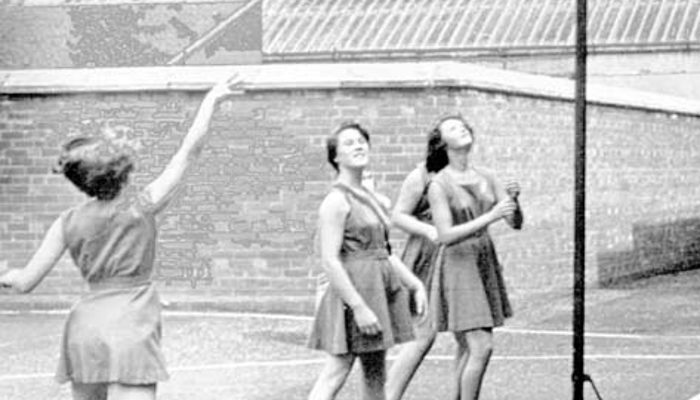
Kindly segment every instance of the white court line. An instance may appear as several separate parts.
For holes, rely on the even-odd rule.
[[[700,335],[653,335],[631,334],[606,333],[594,332],[586,332],[584,337],[599,338],[622,339],[633,339],[637,340],[656,339],[679,339],[700,340]],[[537,335],[568,336],[572,336],[574,332],[563,330],[542,330],[534,329],[512,328],[504,327],[495,329],[498,332]]]
[[[254,318],[272,320],[310,321],[314,320],[312,316],[282,314],[278,313],[259,313],[239,312],[217,311],[208,312],[198,311],[186,311],[164,310],[163,317],[198,317],[231,319],[242,318]],[[655,339],[677,339],[700,340],[700,335],[650,335],[595,332],[586,332],[584,337],[597,338],[622,339],[644,340]],[[572,330],[554,330],[499,327],[494,330],[497,332],[516,334],[562,336],[572,336]],[[20,315],[24,314],[41,315],[47,314],[56,315],[68,314],[68,310],[42,310],[14,311],[0,310],[0,315]]]
[[[0,348],[10,347],[19,344],[24,344],[28,343],[41,341],[49,339],[54,340],[60,339],[62,335],[58,334],[52,335],[46,335],[37,337],[18,340],[8,342],[0,343]]]
[[[19,316],[28,314],[33,315],[67,315],[69,311],[68,309],[59,309],[57,310],[23,310],[19,311],[15,310],[0,310],[0,315],[15,315]]]
[[[309,365],[320,364],[324,362],[325,358],[314,358],[312,359],[284,360],[256,361],[247,361],[217,364],[210,364],[187,366],[179,366],[167,368],[172,372],[189,372],[234,369],[239,368],[262,367],[295,367]],[[588,360],[649,360],[653,361],[664,360],[700,360],[700,354],[688,355],[652,355],[644,354],[638,355],[634,354],[624,355],[593,354],[584,356]],[[491,361],[544,361],[567,360],[571,360],[571,355],[536,355],[534,356],[493,356]],[[54,373],[42,372],[41,373],[7,374],[0,376],[0,382],[22,380],[27,380],[53,377]],[[425,360],[442,361],[453,361],[453,356],[428,356]],[[700,396],[696,399],[694,396],[693,400],[700,400]],[[396,357],[388,357],[391,361]]]
[[[313,316],[295,315],[272,313],[258,313],[236,312],[221,312],[217,311],[213,312],[191,311],[170,311],[166,310],[163,312],[163,316],[196,317],[223,318],[231,319],[229,318],[256,318],[261,319],[284,320],[307,321],[313,321]]]

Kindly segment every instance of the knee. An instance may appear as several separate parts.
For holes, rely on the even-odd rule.
[[[492,340],[489,338],[487,339],[480,340],[470,346],[470,356],[482,360],[489,360],[493,352],[494,346]]]
[[[317,386],[321,387],[334,389],[342,385],[350,371],[352,366],[352,360],[341,357],[330,357],[326,362],[317,380]]]
[[[436,334],[429,334],[431,335],[418,339],[416,339],[417,346],[422,352],[426,352],[430,350],[430,349],[433,345],[436,339]]]
[[[323,374],[322,379],[324,381],[331,387],[336,387],[342,384],[346,378],[350,371],[352,365],[340,365],[328,370]]]
[[[493,352],[494,345],[493,344],[493,337],[490,332],[480,331],[474,331],[467,334],[467,339],[470,356],[472,358],[488,361]]]

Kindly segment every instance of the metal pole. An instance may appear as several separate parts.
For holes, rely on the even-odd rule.
[[[575,105],[575,162],[574,171],[575,175],[574,236],[574,287],[573,294],[574,298],[573,327],[573,371],[572,375],[573,387],[573,400],[583,400],[583,386],[586,378],[584,370],[584,320],[585,298],[585,193],[586,141],[586,76],[587,36],[586,32],[587,22],[587,0],[577,0],[576,36]]]

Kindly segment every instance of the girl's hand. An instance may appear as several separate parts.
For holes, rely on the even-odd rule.
[[[427,294],[423,284],[421,282],[418,287],[414,289],[413,294],[414,303],[416,308],[416,312],[420,318],[421,322],[428,314],[427,311],[428,307]]]
[[[494,221],[498,220],[505,217],[512,215],[515,210],[517,206],[515,202],[512,198],[508,197],[500,201],[492,208],[490,212]]]
[[[232,76],[225,80],[220,82],[213,86],[209,93],[213,96],[218,99],[231,94],[242,91],[243,80],[238,73],[234,73]]]
[[[359,328],[362,334],[371,336],[376,335],[382,332],[382,328],[379,323],[378,319],[372,310],[365,304],[362,304],[353,308],[353,313],[355,321]]]
[[[505,186],[505,190],[509,197],[513,199],[517,199],[520,193],[521,189],[519,183],[518,183],[514,181],[509,181]]]
[[[426,229],[425,236],[426,238],[432,242],[436,244],[438,243],[438,234],[437,230],[434,226],[430,226]]]

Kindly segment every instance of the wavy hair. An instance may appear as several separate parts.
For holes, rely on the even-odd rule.
[[[450,114],[439,119],[438,121],[428,133],[428,137],[425,164],[427,171],[432,172],[438,172],[444,168],[449,162],[446,143],[442,140],[442,133],[440,130],[441,125],[448,120],[456,120],[461,121],[474,138],[474,130],[468,123],[464,117],[460,114]]]
[[[72,139],[63,145],[61,154],[53,170],[54,173],[62,174],[80,190],[89,196],[102,200],[111,200],[117,197],[128,181],[128,177],[134,166],[130,156],[104,138],[82,136]]]

